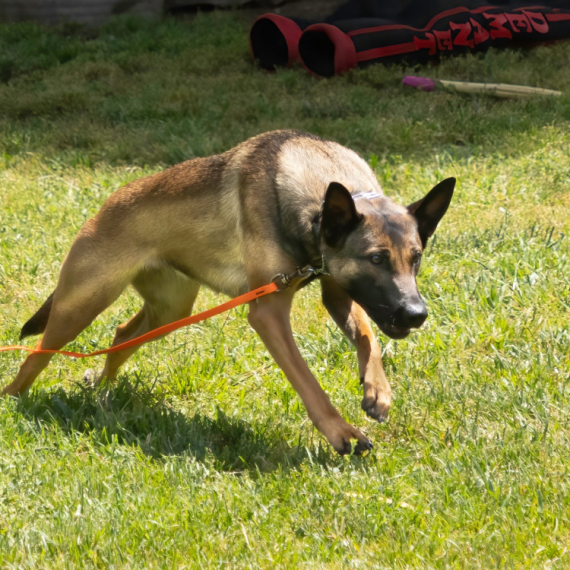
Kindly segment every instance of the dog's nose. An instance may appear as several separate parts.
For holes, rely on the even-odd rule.
[[[395,317],[395,322],[398,326],[408,328],[418,328],[423,324],[427,317],[427,309],[423,301],[418,301],[400,307],[396,312]]]

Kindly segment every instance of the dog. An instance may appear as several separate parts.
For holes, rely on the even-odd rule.
[[[425,197],[404,208],[383,195],[373,171],[361,157],[341,145],[300,131],[284,130],[260,134],[219,155],[189,160],[156,174],[129,183],[112,194],[95,217],[86,222],[75,239],[62,267],[55,291],[23,327],[21,337],[43,333],[39,348],[58,349],[69,343],[132,284],[144,300],[143,308],[130,320],[117,328],[113,346],[189,315],[201,285],[233,297],[268,283],[278,274],[287,274],[308,265],[316,269],[308,280],[293,280],[287,289],[250,302],[249,321],[302,400],[313,423],[339,454],[350,453],[356,439],[355,453],[371,449],[372,443],[364,434],[341,417],[305,363],[295,343],[290,323],[290,312],[294,293],[313,279],[321,280],[322,300],[330,315],[356,348],[363,395],[362,410],[380,422],[386,420],[391,402],[391,389],[383,369],[380,348],[370,324],[370,318],[388,338],[402,339],[426,320],[427,308],[417,289],[416,278],[425,244],[449,207],[456,180],[450,177],[436,185]],[[51,354],[29,354],[13,382],[4,388],[2,393],[14,396],[24,393],[51,360]],[[108,355],[98,381],[114,379],[120,366],[136,351],[135,347]]]

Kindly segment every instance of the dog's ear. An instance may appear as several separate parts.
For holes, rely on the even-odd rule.
[[[438,184],[423,198],[418,201],[411,204],[407,207],[408,211],[416,218],[418,225],[418,229],[423,246],[425,246],[429,237],[431,237],[435,231],[439,222],[446,212],[453,196],[456,178],[447,178]]]
[[[363,216],[357,212],[354,201],[349,191],[341,184],[337,182],[331,182],[327,190],[323,206],[321,225],[321,233],[326,244],[331,247],[336,247],[342,244],[347,235],[356,228]]]

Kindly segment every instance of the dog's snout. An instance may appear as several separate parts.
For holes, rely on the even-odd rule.
[[[395,319],[397,326],[409,328],[418,328],[423,324],[427,317],[427,309],[423,301],[419,300],[418,301],[401,306],[396,312]]]

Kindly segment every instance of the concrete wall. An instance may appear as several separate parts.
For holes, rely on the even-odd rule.
[[[164,0],[0,0],[0,22],[13,22],[33,20],[48,24],[56,24],[64,22],[74,22],[93,25],[99,25],[105,23],[112,16],[122,14],[130,14],[156,18],[162,15],[164,7]]]

